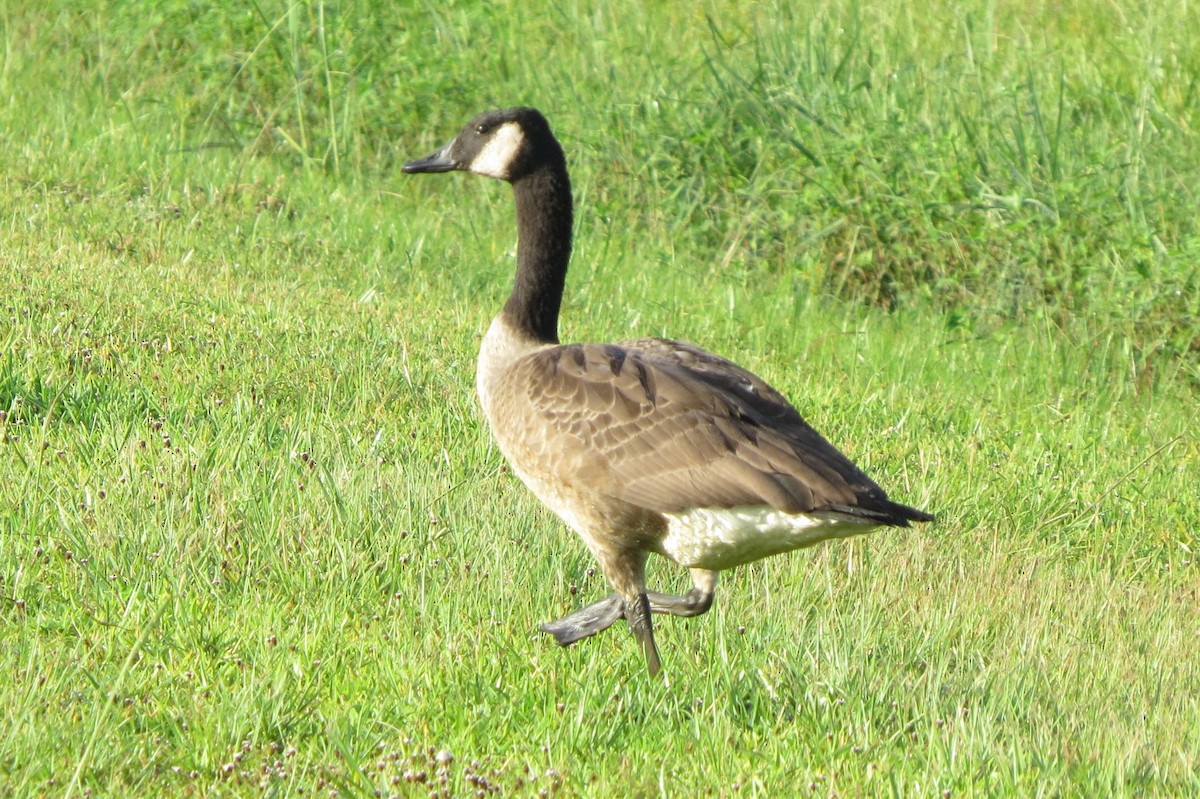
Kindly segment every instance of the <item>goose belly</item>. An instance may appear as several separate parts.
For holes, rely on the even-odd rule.
[[[683,567],[713,570],[723,570],[776,554],[815,545],[827,540],[847,537],[867,532],[876,527],[875,523],[832,512],[815,512],[807,514],[787,514],[765,506],[725,508],[698,508],[676,513],[663,514],[667,521],[667,533],[661,543],[662,553]]]

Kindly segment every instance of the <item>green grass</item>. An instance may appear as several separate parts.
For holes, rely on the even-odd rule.
[[[52,2],[0,6],[0,782],[0,796],[509,796],[1193,795],[1200,792],[1200,442],[1194,430],[1200,374],[1200,14],[1188,3],[897,3],[616,5],[259,3],[232,10],[178,0],[151,4]],[[519,102],[543,107],[567,148],[581,210],[562,332],[572,340],[667,333],[732,356],[768,379],[899,499],[938,512],[940,522],[773,559],[726,575],[710,615],[658,625],[668,679],[652,681],[622,628],[561,651],[535,626],[607,591],[584,548],[504,468],[472,397],[476,340],[508,288],[514,232],[508,188],[472,177],[405,178],[397,165],[442,143],[479,109]],[[657,562],[653,580],[676,590],[686,578]]]

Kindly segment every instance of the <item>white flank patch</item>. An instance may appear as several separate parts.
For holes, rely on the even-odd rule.
[[[729,509],[699,508],[673,514],[663,514],[668,522],[668,533],[662,544],[663,553],[683,567],[722,570],[795,549],[812,546],[827,540],[846,537],[867,532],[878,524],[835,513],[788,514],[763,506],[748,506]]]
[[[524,142],[523,130],[517,122],[506,122],[494,132],[484,146],[471,162],[469,171],[498,179],[505,180],[509,178],[511,166]]]

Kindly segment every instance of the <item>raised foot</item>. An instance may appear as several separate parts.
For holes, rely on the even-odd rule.
[[[676,615],[682,617],[692,617],[700,615],[708,611],[712,604],[714,597],[714,592],[693,588],[684,597],[656,592],[648,592],[648,597],[651,610],[655,613]]]
[[[540,625],[539,629],[554,636],[557,643],[565,647],[608,628],[625,614],[625,605],[619,594],[614,593],[564,617]],[[686,617],[693,617],[707,612],[712,605],[714,592],[692,589],[685,597],[651,591],[646,594],[651,612]]]
[[[612,594],[607,597],[559,619],[539,625],[539,629],[554,636],[559,645],[565,647],[608,628],[624,615],[624,602],[618,594]]]

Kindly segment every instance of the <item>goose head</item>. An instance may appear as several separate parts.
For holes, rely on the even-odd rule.
[[[486,112],[472,119],[455,138],[443,147],[426,157],[406,163],[402,170],[407,173],[433,173],[457,170],[471,172],[513,183],[547,165],[561,164],[563,160],[562,150],[552,133],[545,117],[537,109],[521,107]]]

